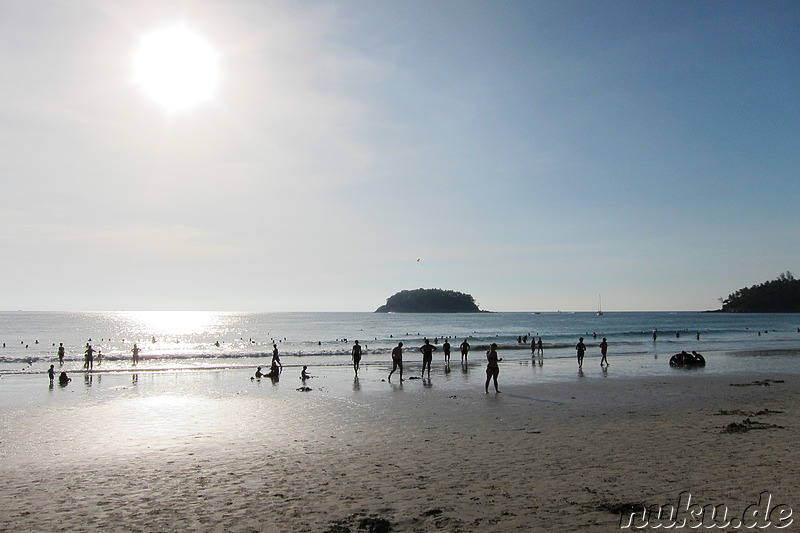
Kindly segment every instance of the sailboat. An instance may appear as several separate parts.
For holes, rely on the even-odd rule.
[[[599,294],[598,299],[598,307],[597,316],[602,316],[603,314],[601,303],[601,298]]]

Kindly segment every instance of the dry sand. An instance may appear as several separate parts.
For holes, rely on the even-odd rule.
[[[664,377],[507,386],[501,395],[484,394],[481,386],[449,389],[407,380],[403,385],[383,383],[374,371],[358,390],[348,387],[329,389],[317,382],[308,394],[239,379],[234,386],[224,378],[182,374],[146,376],[131,385],[128,376],[106,377],[103,386],[86,387],[79,377],[66,390],[52,390],[48,399],[2,409],[0,481],[0,530],[12,531],[380,531],[619,531],[621,512],[634,504],[674,504],[685,490],[696,504],[724,504],[736,518],[766,490],[773,496],[772,505],[798,506],[800,382],[796,376],[738,374],[718,377],[680,372]],[[208,381],[219,380],[218,388],[208,393]]]

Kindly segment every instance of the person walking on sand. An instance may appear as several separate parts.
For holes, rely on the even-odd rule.
[[[58,358],[58,359],[60,366],[63,366],[63,364],[65,353],[65,349],[63,345],[63,343],[59,343],[58,352],[57,350]]]
[[[402,351],[403,343],[399,342],[397,346],[392,350],[391,354],[393,365],[391,372],[389,374],[388,379],[389,383],[391,381],[391,377],[395,370],[399,369],[400,379],[401,382],[404,381],[403,377],[403,368]]]
[[[500,393],[497,380],[499,373],[499,367],[498,362],[504,360],[501,358],[498,359],[497,348],[497,343],[492,343],[489,350],[486,352],[487,358],[487,363],[486,372],[487,376],[485,384],[485,391],[488,395],[488,388],[491,380],[493,380],[494,386],[496,393]]]
[[[449,364],[450,358],[451,345],[450,344],[448,339],[445,339],[445,340],[443,344],[443,349],[445,361],[446,364]]]
[[[359,366],[362,354],[362,348],[360,345],[358,340],[355,340],[355,344],[352,348],[352,357],[355,374],[356,375],[358,374]]]
[[[467,361],[468,355],[469,349],[470,351],[470,346],[466,339],[460,345],[462,363]]]
[[[584,343],[584,338],[580,336],[579,341],[576,345],[577,356],[578,364],[579,369],[582,369],[583,360],[585,355],[586,347]]]
[[[422,377],[424,377],[426,366],[428,371],[428,376],[430,379],[430,371],[433,351],[436,351],[436,347],[430,343],[430,341],[425,337],[423,346],[420,347],[420,351],[421,351],[423,355],[422,370]]]
[[[600,366],[602,367],[603,365],[608,366],[607,353],[608,346],[607,339],[603,337],[602,341],[599,345],[601,352],[601,356]]]
[[[140,350],[137,345],[137,344],[134,343],[132,350],[132,362],[133,366],[137,365],[139,361],[139,354]]]

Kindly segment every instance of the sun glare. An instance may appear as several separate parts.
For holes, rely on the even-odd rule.
[[[210,45],[183,25],[156,30],[143,36],[134,57],[133,68],[134,81],[142,87],[145,92],[157,102],[171,112],[181,111],[212,99],[218,76],[217,55]]]

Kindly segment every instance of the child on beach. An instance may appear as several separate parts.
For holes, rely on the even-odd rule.
[[[604,337],[599,345],[599,346],[601,350],[601,359],[600,364],[601,368],[605,363],[605,366],[608,366],[607,355],[607,347],[608,349],[607,339]]]
[[[577,357],[578,365],[579,369],[582,369],[582,365],[586,349],[584,342],[584,338],[580,336],[579,341],[576,345]]]

